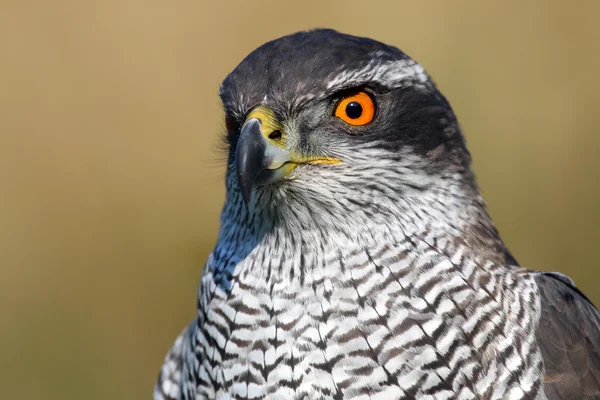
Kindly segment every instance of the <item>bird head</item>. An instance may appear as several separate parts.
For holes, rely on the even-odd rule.
[[[301,209],[313,214],[336,216],[355,212],[381,214],[398,212],[398,201],[410,202],[436,192],[452,190],[452,186],[476,187],[469,168],[470,157],[452,109],[421,66],[397,48],[369,39],[347,35],[331,30],[314,30],[294,34],[266,43],[247,56],[223,82],[219,92],[225,109],[229,152],[227,182],[229,203],[246,203],[249,208],[296,212]]]

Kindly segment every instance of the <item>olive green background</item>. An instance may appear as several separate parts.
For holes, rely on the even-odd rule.
[[[299,29],[329,27],[395,44],[424,65],[451,101],[467,136],[479,181],[498,227],[519,261],[527,267],[567,272],[593,300],[600,304],[598,261],[600,178],[600,25],[600,1],[530,1],[479,2],[261,1],[242,2],[189,0],[0,1],[0,397],[23,399],[149,399],[162,359],[177,334],[194,315],[197,283],[203,263],[216,238],[219,211],[223,200],[224,152],[221,145],[222,115],[217,94],[220,82],[248,52],[266,41]]]

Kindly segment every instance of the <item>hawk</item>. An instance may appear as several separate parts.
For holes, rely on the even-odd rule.
[[[471,167],[471,158],[453,110],[422,67],[397,48],[366,38],[351,36],[331,30],[313,30],[290,35],[266,43],[247,56],[224,81],[219,92],[225,109],[229,153],[226,177],[226,195],[218,241],[204,268],[199,286],[197,318],[182,332],[167,356],[154,391],[154,400],[232,399],[600,399],[600,318],[598,312],[567,276],[521,268],[498,235],[479,192]]]

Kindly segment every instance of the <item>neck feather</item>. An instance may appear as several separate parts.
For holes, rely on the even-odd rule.
[[[416,257],[421,257],[426,268],[427,248],[436,248],[436,257],[442,255],[450,258],[459,253],[481,264],[490,263],[502,265],[516,263],[504,245],[485,209],[485,204],[474,185],[459,174],[436,181],[439,185],[427,187],[406,187],[401,195],[393,200],[382,192],[358,193],[355,199],[348,201],[328,201],[329,197],[306,185],[282,186],[274,185],[260,189],[248,206],[244,204],[234,184],[228,186],[228,196],[222,215],[222,225],[218,242],[212,256],[213,274],[220,284],[227,286],[234,275],[241,274],[252,274],[267,285],[272,282],[283,281],[305,284],[324,274],[334,275],[347,272],[343,261],[357,254],[366,254],[383,246],[390,248],[405,248]],[[369,196],[368,201],[360,201],[360,196]]]

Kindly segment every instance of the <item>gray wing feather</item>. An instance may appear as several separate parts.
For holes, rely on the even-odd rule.
[[[545,367],[544,387],[548,400],[565,400],[600,399],[600,316],[597,309],[591,303],[573,284],[569,279],[559,274],[549,273],[541,273],[535,277],[541,294],[541,316],[537,336]]]
[[[181,379],[186,376],[185,369],[185,362],[186,352],[192,350],[190,346],[193,329],[196,326],[195,321],[185,328],[178,337],[166,356],[157,381],[154,389],[153,400],[180,400],[182,397],[181,388],[182,390]]]

